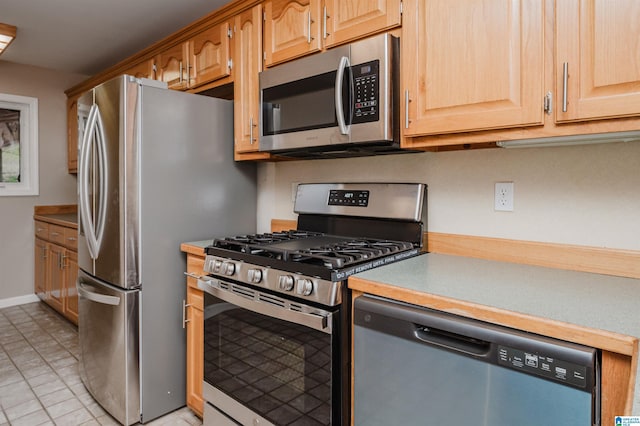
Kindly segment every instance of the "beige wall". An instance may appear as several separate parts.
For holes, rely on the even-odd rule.
[[[76,180],[74,175],[69,175],[66,170],[66,101],[65,90],[85,78],[85,76],[67,74],[40,68],[10,63],[0,60],[0,93],[34,97],[38,99],[39,167],[39,196],[0,197],[0,267],[0,301],[12,298],[33,294],[34,237],[33,216],[33,206],[38,205],[75,203],[76,193]]]
[[[422,182],[428,184],[428,229],[437,232],[636,250],[640,250],[640,142],[631,142],[567,147],[480,150],[413,154],[350,159],[301,161],[260,165],[258,230],[267,232],[271,218],[294,219],[292,199],[292,183],[332,181],[399,181]],[[514,212],[494,212],[494,184],[499,181],[514,181]]]

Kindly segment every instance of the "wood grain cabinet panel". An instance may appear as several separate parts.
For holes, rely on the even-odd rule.
[[[262,8],[260,4],[236,17],[234,25],[235,49],[236,58],[235,63],[234,106],[234,127],[235,151],[242,153],[258,151],[259,97],[259,90],[258,75],[262,68]]]
[[[190,39],[188,43],[190,60],[189,87],[195,87],[231,75],[231,30],[229,22],[225,22],[207,29]]]
[[[76,287],[78,271],[77,248],[77,238],[78,232],[76,228],[35,220],[34,282],[34,292],[42,300],[76,325],[78,321],[78,301]]]
[[[154,59],[147,59],[131,67],[123,73],[125,74],[133,76],[137,78],[156,79],[155,66]]]
[[[46,300],[46,283],[48,279],[48,271],[47,264],[48,251],[47,242],[40,238],[36,238],[35,241],[34,264],[34,286],[35,294],[43,300]]]
[[[66,317],[76,324],[78,324],[78,297],[76,285],[78,274],[78,265],[77,252],[66,250],[62,265],[64,270],[63,272],[64,280],[64,306],[63,310]]]
[[[64,314],[64,300],[63,296],[64,286],[64,271],[62,266],[63,258],[65,254],[65,249],[59,245],[48,243],[48,250],[47,264],[48,272],[48,280],[45,287],[47,296],[46,301],[48,304],[62,314]]]
[[[269,66],[321,50],[321,22],[321,0],[269,0],[264,3],[265,13],[265,65]]]
[[[555,2],[556,12],[556,59],[555,63],[556,91],[556,120],[560,122],[628,116],[640,114],[640,35],[640,3],[636,0],[564,0]]]
[[[188,60],[188,43],[180,43],[158,54],[155,61],[156,65],[156,75],[157,79],[167,83],[170,89],[183,90],[188,88],[189,63]]]
[[[402,36],[402,76],[404,83],[404,136],[448,133],[539,124],[543,123],[543,2],[536,0],[480,0],[463,2],[444,0],[406,0]]]
[[[78,96],[67,98],[67,163],[68,173],[77,173],[78,161],[79,135],[79,127],[80,123],[78,115]]]
[[[204,298],[203,291],[197,288],[197,280],[191,276],[187,276],[187,297],[185,309],[187,343],[186,364],[186,400],[187,406],[202,417],[204,408],[204,400],[202,392],[203,372],[204,364]],[[187,272],[194,275],[199,276],[204,274],[204,257],[188,254],[187,257]]]
[[[401,0],[347,0],[325,0],[322,17],[323,21],[322,32],[325,47],[329,47],[365,37],[371,34],[397,27],[401,25]]]

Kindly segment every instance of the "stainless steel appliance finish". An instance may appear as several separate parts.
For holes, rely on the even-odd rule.
[[[277,66],[260,73],[260,150],[277,153],[282,156],[303,157],[337,157],[397,151],[399,139],[398,68],[398,39],[386,34],[376,36]]]
[[[185,405],[185,336],[182,327],[182,301],[185,296],[184,280],[185,260],[179,249],[180,242],[203,238],[203,228],[213,236],[229,232],[244,232],[255,229],[256,178],[254,165],[233,162],[233,111],[232,102],[169,90],[155,82],[123,76],[100,85],[80,98],[78,106],[81,121],[86,122],[79,151],[78,193],[79,217],[79,297],[80,373],[84,384],[98,402],[122,424],[145,422]]]
[[[208,276],[199,277],[198,285],[204,292],[204,372],[203,394],[207,402],[204,417],[205,425],[232,424],[259,424],[274,425],[295,424],[348,425],[350,416],[350,299],[345,279],[352,274],[417,255],[421,252],[426,222],[426,185],[415,183],[322,183],[299,185],[294,210],[299,213],[297,230],[220,238],[207,248],[204,269]]]
[[[596,349],[390,300],[371,296],[359,296],[354,303],[354,424],[370,426],[397,424],[431,424],[469,424],[486,426],[537,425],[589,426],[600,425],[599,363]]]

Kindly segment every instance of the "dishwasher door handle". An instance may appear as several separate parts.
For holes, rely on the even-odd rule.
[[[416,325],[414,335],[417,340],[443,348],[462,353],[476,357],[488,356],[492,347],[490,342],[438,329],[420,325]]]

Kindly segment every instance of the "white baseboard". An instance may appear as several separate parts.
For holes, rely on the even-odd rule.
[[[0,309],[9,307],[19,305],[35,302],[40,300],[37,295],[33,294],[21,296],[10,298],[0,299]]]

